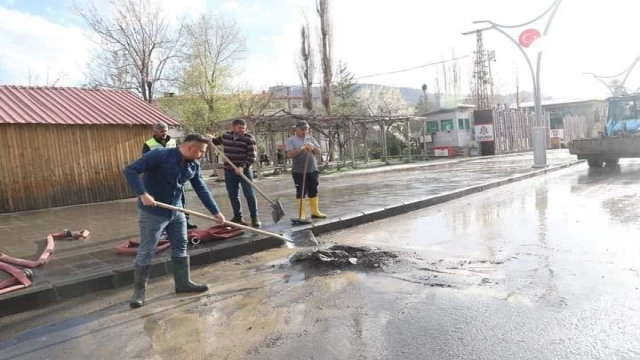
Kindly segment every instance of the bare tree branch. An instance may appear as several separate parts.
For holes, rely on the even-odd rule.
[[[315,70],[313,51],[310,39],[310,30],[308,21],[305,15],[305,22],[301,27],[301,44],[299,61],[297,65],[299,77],[302,85],[303,99],[303,106],[309,113],[313,113],[313,107],[312,88]]]
[[[182,28],[173,29],[164,16],[158,4],[152,5],[150,0],[112,0],[111,5],[113,9],[112,14],[107,17],[100,14],[93,3],[84,8],[76,7],[76,12],[82,17],[89,29],[98,36],[97,43],[99,50],[94,56],[89,66],[88,85],[129,89],[134,89],[139,92],[145,101],[152,103],[156,86],[167,78],[162,75],[170,65],[176,60]]]
[[[333,40],[332,27],[329,9],[329,0],[317,0],[317,11],[320,21],[320,42],[321,60],[322,74],[323,78],[321,91],[322,95],[322,103],[327,115],[331,115],[331,89],[333,73],[332,66],[332,50]]]

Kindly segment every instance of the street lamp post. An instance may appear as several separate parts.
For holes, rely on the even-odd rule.
[[[590,72],[584,73],[586,75],[591,75],[597,80],[606,86],[610,91],[612,96],[623,95],[631,93],[637,93],[638,91],[634,91],[629,89],[624,86],[629,76],[633,70],[640,61],[640,55],[634,59],[634,60],[629,67],[620,73],[612,76],[600,76]],[[622,80],[616,83],[608,83],[603,79],[609,79],[614,80],[620,76],[624,76]]]
[[[547,127],[542,116],[542,111],[540,85],[540,72],[542,51],[538,50],[535,70],[529,55],[525,52],[525,48],[530,47],[537,38],[547,35],[550,25],[562,0],[554,0],[550,7],[537,17],[530,21],[522,24],[514,25],[500,25],[488,20],[478,21],[472,22],[475,24],[485,23],[491,25],[487,27],[475,31],[495,30],[506,36],[512,43],[518,47],[525,59],[531,74],[534,92],[535,114],[535,118],[533,130],[534,168],[543,168],[548,166],[546,157],[547,139]],[[529,28],[523,31],[519,36],[518,41],[509,35],[504,29],[513,29],[527,26],[543,18],[546,14],[550,14],[542,34],[537,29]]]

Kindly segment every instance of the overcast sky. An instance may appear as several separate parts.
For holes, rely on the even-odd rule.
[[[334,57],[345,61],[357,77],[409,68],[450,58],[453,51],[457,56],[470,55],[475,48],[475,36],[462,36],[461,32],[475,29],[471,21],[487,19],[503,24],[517,24],[531,19],[539,14],[551,4],[551,0],[393,0],[335,0],[331,2],[334,28]],[[636,37],[640,7],[639,0],[563,0],[547,38],[542,64],[542,93],[556,97],[573,98],[604,97],[607,92],[605,87],[583,72],[612,75],[624,70],[640,52]],[[84,24],[72,13],[72,0],[0,0],[0,83],[26,84],[29,72],[44,78],[47,69],[52,76],[61,72],[68,74],[63,85],[77,85],[82,82],[91,47]],[[154,0],[161,2],[167,13],[176,18],[183,13],[190,16],[209,10],[218,11],[235,18],[247,40],[248,53],[241,65],[243,72],[242,79],[251,83],[256,90],[279,84],[299,84],[294,62],[299,45],[299,30],[304,9],[317,34],[317,19],[314,0]],[[515,75],[518,68],[521,90],[531,90],[530,76],[522,55],[508,39],[494,31],[485,32],[485,46],[496,51],[497,61],[491,65],[499,93],[515,92]],[[396,74],[366,78],[361,82],[418,88],[426,82],[431,90],[440,65]],[[463,79],[462,91],[468,93],[472,56],[459,61]],[[640,68],[630,76],[627,86],[640,88]],[[100,0],[102,8],[108,2]],[[544,24],[533,24],[541,29]]]

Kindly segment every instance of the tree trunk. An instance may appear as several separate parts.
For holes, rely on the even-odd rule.
[[[271,131],[270,127],[269,133],[269,137],[271,144],[270,155],[271,153],[271,159],[277,166],[278,161],[278,157],[277,156],[278,152],[277,149],[277,144],[275,134]]]
[[[381,126],[382,146],[382,158],[383,162],[387,163],[388,161],[387,137],[387,128],[386,123],[385,121],[381,121]]]
[[[408,119],[407,122],[407,129],[406,133],[407,141],[407,161],[410,162],[411,162],[411,148],[412,144],[411,137],[411,129],[410,124],[411,126],[411,120]]]
[[[351,161],[351,166],[352,168],[356,168],[356,157],[354,145],[353,130],[353,125],[350,121],[347,129],[348,129],[347,133],[349,137],[348,136],[348,141],[350,153]]]
[[[334,132],[332,128],[330,128],[328,132],[328,137],[327,135],[328,141],[328,151],[327,162],[332,162],[334,161],[335,153]]]
[[[422,123],[422,140],[423,160],[426,160],[427,156],[427,152],[426,137],[426,120],[423,120]]]
[[[288,159],[286,155],[286,147],[284,150],[285,153],[283,159],[283,172],[285,172],[287,171]],[[286,145],[287,136],[286,136],[285,132],[282,132],[282,143]]]
[[[368,138],[368,129],[366,125],[366,123],[363,127],[362,133],[363,133],[364,154],[364,160],[365,164],[368,164],[369,162],[369,157]]]

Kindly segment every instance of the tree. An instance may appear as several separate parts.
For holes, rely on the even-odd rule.
[[[329,0],[317,0],[316,7],[320,22],[320,44],[319,48],[321,55],[322,82],[321,83],[321,99],[324,110],[324,112],[331,117],[332,113],[331,104],[332,106],[333,63],[332,50],[333,52],[333,35],[330,11]],[[327,136],[328,140],[328,155],[327,162],[334,161],[335,157],[335,152],[334,129],[329,129]]]
[[[357,112],[358,106],[358,101],[356,97],[357,83],[354,79],[354,75],[348,70],[346,63],[340,61],[337,66],[336,75],[337,80],[333,85],[332,109],[335,110],[334,113],[340,115],[353,115]]]
[[[427,91],[428,88],[426,84],[423,84],[421,88],[422,92],[422,94],[419,99],[416,105],[415,106],[415,114],[417,115],[421,115],[426,113],[429,109],[429,103]]]
[[[329,9],[329,0],[317,0],[317,11],[320,22],[320,42],[321,60],[322,76],[321,93],[322,103],[326,114],[331,116],[331,89],[333,72],[332,67],[332,52],[333,38],[332,27]]]
[[[165,78],[165,72],[177,57],[177,52],[182,28],[173,29],[163,14],[158,3],[152,4],[151,0],[111,0],[113,11],[109,17],[103,17],[92,3],[86,8],[76,7],[76,11],[85,21],[90,30],[94,32],[97,36],[98,51],[89,65],[89,86],[106,87],[114,87],[128,89],[133,89],[139,92],[144,100],[151,103],[157,86],[163,82],[171,79]]]
[[[461,75],[460,66],[456,58],[455,53],[452,49],[452,58],[450,62],[449,69],[450,73],[448,77],[451,82],[450,88],[453,92],[455,102],[457,103],[461,94]]]
[[[41,86],[52,87],[59,86],[62,81],[69,75],[64,72],[58,72],[55,76],[51,76],[48,66],[45,70],[44,79],[42,79],[38,73],[34,73],[30,68],[27,72],[27,86]]]
[[[203,14],[192,23],[185,25],[185,45],[183,57],[184,64],[181,70],[181,88],[185,94],[192,95],[203,101],[206,107],[205,120],[211,123],[226,116],[218,104],[219,100],[230,92],[230,82],[234,74],[236,62],[241,59],[245,52],[245,42],[235,22],[212,14]]]
[[[397,116],[410,114],[410,110],[399,89],[397,88],[378,87],[374,88],[363,88],[359,89],[356,96],[359,103],[359,113],[372,116]],[[380,130],[380,142],[382,149],[383,159],[386,163],[388,154],[387,137],[389,128],[392,125],[384,120],[381,120],[377,122]]]
[[[397,116],[410,114],[410,110],[402,94],[398,88],[382,87],[376,87],[374,88],[361,88],[357,91],[356,96],[359,106],[359,113],[372,116]]]
[[[251,90],[243,89],[239,89],[234,94],[235,100],[236,98],[237,111],[240,115],[245,116],[262,115],[269,106],[274,93],[270,91],[257,94],[253,93]]]
[[[313,105],[312,90],[315,68],[313,50],[310,39],[310,33],[308,21],[305,16],[305,22],[301,27],[301,41],[300,56],[297,64],[298,72],[302,87],[303,99],[303,106],[309,113],[313,112]]]
[[[341,115],[348,116],[355,115],[358,110],[358,102],[356,97],[357,85],[354,75],[349,71],[346,63],[339,61],[335,76],[336,80],[332,86],[332,90],[331,107],[334,115]],[[337,145],[343,164],[346,164],[345,147],[360,135],[360,129],[355,127],[350,120],[345,119],[341,127],[339,126],[329,132],[332,136],[333,143]],[[354,157],[352,145],[351,146],[352,158]]]
[[[438,77],[436,77],[434,81],[435,85],[435,90],[434,94],[435,102],[435,107],[436,109],[440,109],[441,105],[441,100],[442,94],[440,85],[440,81]]]

